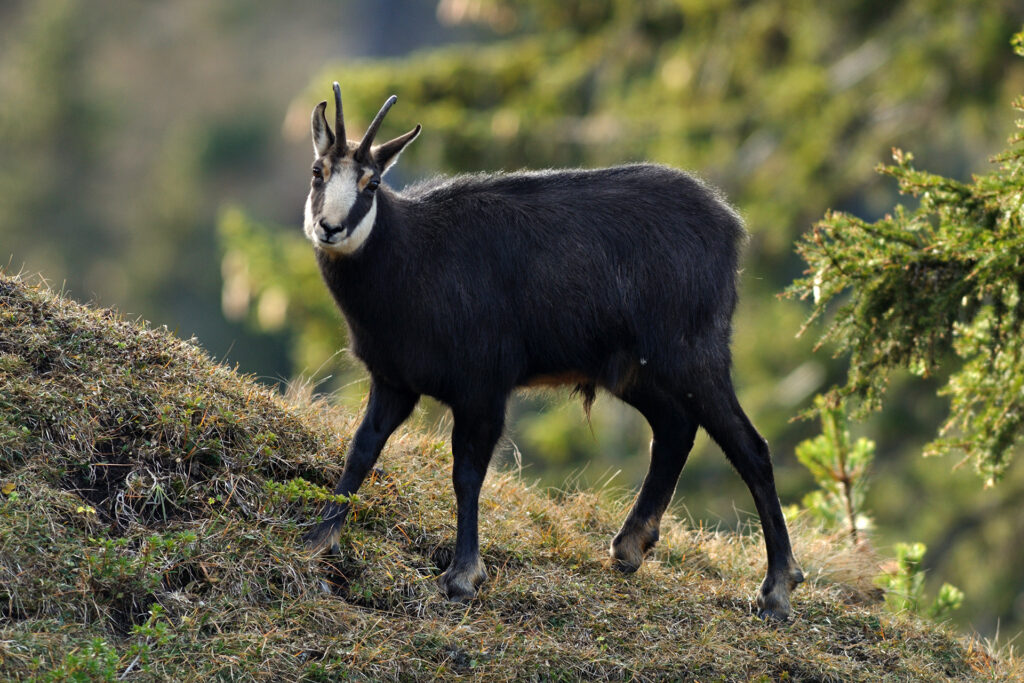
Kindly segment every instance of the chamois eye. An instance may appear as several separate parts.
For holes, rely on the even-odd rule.
[[[313,182],[317,184],[323,182],[323,174],[322,170],[318,167],[314,167],[312,170]]]
[[[371,192],[376,191],[380,184],[380,180],[376,178],[370,180],[367,184],[366,189]]]

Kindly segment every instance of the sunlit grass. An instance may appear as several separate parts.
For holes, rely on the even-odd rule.
[[[1019,661],[908,615],[892,615],[877,605],[873,558],[838,552],[828,538],[794,523],[795,548],[810,579],[794,595],[795,617],[786,625],[767,624],[752,614],[752,596],[764,571],[760,533],[726,534],[667,519],[657,551],[636,575],[623,576],[606,566],[606,548],[630,502],[623,492],[607,488],[546,494],[505,470],[490,473],[481,502],[482,555],[490,576],[478,599],[468,606],[445,602],[434,583],[449,559],[455,524],[449,443],[437,434],[410,429],[392,437],[377,471],[359,493],[341,539],[343,558],[329,566],[301,551],[298,538],[337,476],[358,415],[333,408],[301,385],[282,396],[212,361],[195,345],[108,312],[84,307],[17,279],[0,275],[0,678],[308,680],[430,678],[648,680],[858,680],[1011,679],[1022,674]]]

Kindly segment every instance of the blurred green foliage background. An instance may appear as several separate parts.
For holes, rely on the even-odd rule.
[[[344,353],[344,327],[321,282],[300,227],[310,159],[309,111],[341,82],[350,137],[357,137],[388,94],[400,97],[380,132],[383,139],[422,122],[424,131],[387,178],[394,187],[434,173],[555,166],[597,166],[647,159],[689,169],[723,189],[747,220],[750,229],[734,343],[740,399],[773,448],[782,502],[797,502],[814,483],[793,457],[796,444],[818,432],[814,423],[793,420],[820,390],[843,379],[845,360],[811,348],[817,335],[795,336],[810,309],[776,295],[804,271],[793,242],[830,208],[873,221],[899,201],[895,182],[873,172],[895,146],[914,151],[919,167],[961,179],[986,169],[1014,126],[1009,102],[1024,90],[1024,61],[1014,56],[1008,42],[1024,21],[1024,6],[1011,0],[840,2],[701,0],[484,0],[311,2],[290,8],[246,0],[157,4],[41,0],[0,4],[0,260],[10,271],[39,272],[77,298],[114,306],[197,338],[212,354],[275,383],[306,376],[357,410],[367,387],[360,368]],[[883,550],[904,539],[925,541],[928,582],[957,584],[968,596],[954,619],[986,635],[1015,634],[1024,623],[1024,474],[1018,461],[993,490],[955,460],[920,457],[948,408],[934,393],[943,378],[894,380],[886,409],[854,429],[878,444],[866,504],[876,521],[872,542]],[[506,466],[521,462],[525,477],[553,486],[602,485],[633,489],[645,473],[648,430],[641,419],[606,396],[598,399],[590,422],[564,393],[532,394],[517,399],[499,462]],[[731,528],[752,519],[750,495],[715,446],[703,440],[686,466],[675,506],[695,523]],[[416,418],[427,424],[446,424],[443,409],[426,403]]]

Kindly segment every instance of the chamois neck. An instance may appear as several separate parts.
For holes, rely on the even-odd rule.
[[[377,192],[377,210],[374,226],[366,245],[365,256],[368,261],[383,257],[386,263],[398,266],[406,261],[408,257],[407,243],[409,238],[408,233],[405,206],[406,200],[389,188],[382,185]]]
[[[391,289],[395,276],[405,271],[410,258],[407,246],[408,238],[404,217],[403,204],[407,202],[392,191],[382,186],[377,192],[375,221],[371,231],[365,242],[357,252],[349,255],[333,254],[317,249],[316,256],[322,274],[330,289],[346,313],[361,309],[380,298]]]

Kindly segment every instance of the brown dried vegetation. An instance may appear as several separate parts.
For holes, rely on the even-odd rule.
[[[0,274],[0,678],[52,680],[157,679],[304,680],[453,678],[639,680],[858,680],[1011,679],[1021,675],[1020,663],[910,616],[894,616],[871,604],[854,560],[831,572],[828,540],[796,524],[796,549],[810,580],[795,594],[795,619],[781,627],[755,618],[750,600],[763,570],[759,536],[711,532],[666,519],[660,545],[637,575],[623,576],[606,566],[606,548],[629,502],[609,490],[547,495],[506,472],[493,472],[485,485],[481,506],[482,554],[491,578],[469,607],[444,602],[435,586],[454,536],[454,504],[449,481],[450,449],[438,436],[408,430],[393,437],[373,478],[364,485],[341,539],[344,558],[330,566],[301,552],[297,539],[339,471],[355,418],[297,391],[286,397],[209,359],[194,343],[57,296],[40,286]]]

